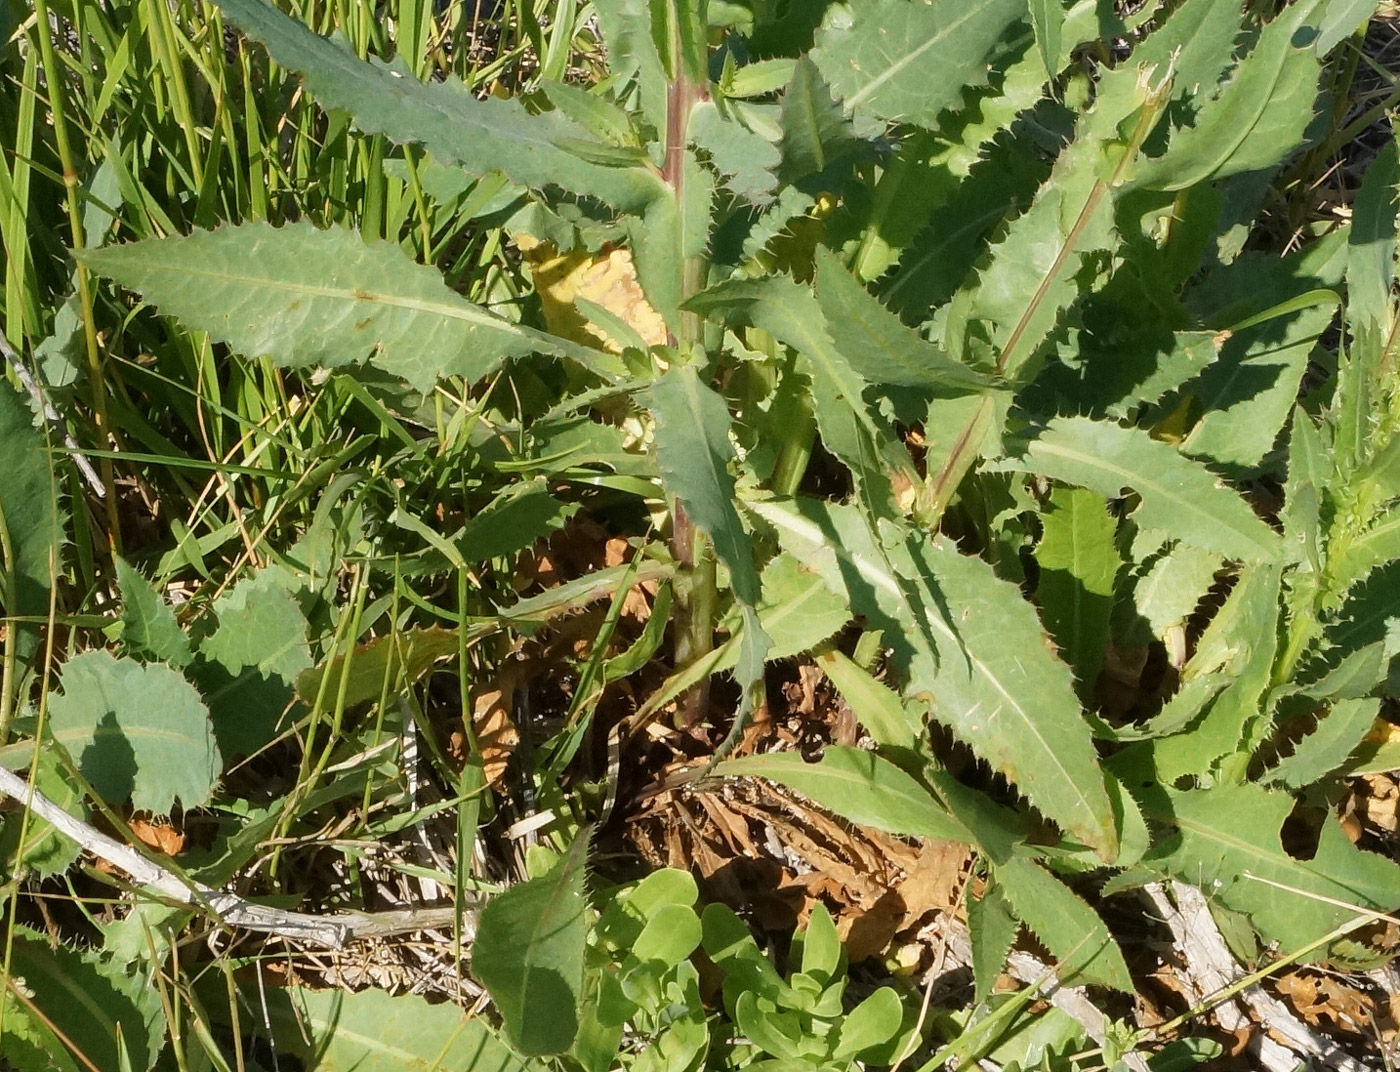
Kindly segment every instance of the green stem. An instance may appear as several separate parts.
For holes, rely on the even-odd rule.
[[[702,533],[694,527],[679,500],[673,507],[672,536],[673,550],[685,582],[678,586],[675,616],[675,658],[678,666],[685,666],[705,656],[713,648],[716,572],[713,552]],[[665,150],[663,176],[679,206],[685,203],[685,149],[688,138],[688,123],[692,108],[708,94],[708,84],[693,78],[684,62],[678,62],[668,90]],[[679,263],[681,303],[703,288],[709,266],[701,257],[690,257]],[[702,325],[698,315],[684,310],[671,341],[684,354],[702,342]],[[689,691],[682,702],[682,718],[687,726],[700,721],[707,712],[709,700],[708,680]],[[673,41],[673,56],[679,56],[681,45],[678,32]]]
[[[36,32],[49,98],[55,139],[62,170],[72,249],[79,250],[85,246],[82,212],[78,190],[80,183],[74,164],[64,103],[65,72],[56,57],[52,39],[53,26],[47,0],[35,0]],[[99,441],[107,439],[110,429],[101,357],[97,337],[91,288],[87,269],[79,262],[74,270],[82,316],[94,420]],[[121,550],[121,540],[111,459],[101,458],[100,464],[107,518],[109,547],[115,554]]]
[[[1081,236],[1109,192],[1123,181],[1147,136],[1151,133],[1168,99],[1167,84],[1152,91],[1144,102],[1133,131],[1111,175],[1096,181],[1067,232],[1055,259],[1012,329],[995,362],[996,372],[1014,383],[1017,373],[1030,354],[1016,352],[1041,303],[1047,298],[1054,283],[1067,266]],[[957,438],[941,468],[930,475],[925,492],[915,504],[917,522],[931,530],[936,528],[949,502],[976,459],[995,411],[992,397],[985,394]]]

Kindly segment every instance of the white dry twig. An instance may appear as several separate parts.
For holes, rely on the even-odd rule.
[[[1007,973],[1027,985],[1039,985],[1039,994],[1079,1024],[1090,1038],[1102,1046],[1107,1042],[1109,1021],[1089,998],[1082,987],[1069,987],[1060,985],[1050,967],[1033,955],[1017,950],[1008,957]],[[966,924],[949,914],[940,918],[937,926],[946,944],[949,961],[965,966],[972,964],[971,940]],[[1123,1064],[1133,1072],[1148,1072],[1149,1065],[1140,1053],[1130,1053],[1123,1056]]]
[[[1195,993],[1193,1002],[1208,999],[1209,995],[1226,989],[1245,974],[1233,957],[1211,915],[1205,896],[1190,884],[1172,880],[1168,888],[1160,883],[1150,883],[1142,892],[1172,932],[1175,943],[1186,961],[1186,983]],[[1370,1072],[1369,1067],[1348,1055],[1332,1041],[1311,1030],[1280,1001],[1255,984],[1240,992],[1238,999],[1248,1007],[1264,1030],[1257,1033],[1250,1044],[1262,1068],[1272,1072],[1294,1072],[1300,1061],[1339,1072]],[[1214,1011],[1222,1027],[1232,1032],[1249,1023],[1233,1000],[1217,1006]]]
[[[12,772],[0,766],[0,793],[25,805],[89,853],[125,871],[137,885],[145,886],[170,901],[205,909],[222,924],[337,949],[351,941],[453,926],[453,907],[416,908],[376,913],[347,911],[333,915],[296,913],[254,903],[237,895],[186,880],[155,863],[133,849],[72,816]],[[474,937],[464,920],[465,938]]]

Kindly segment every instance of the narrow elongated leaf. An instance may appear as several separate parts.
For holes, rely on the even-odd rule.
[[[569,851],[547,874],[514,886],[489,901],[481,913],[472,958],[473,972],[486,987],[504,1018],[509,1039],[522,1053],[533,1055],[563,1053],[572,1043],[577,1032],[588,924],[584,885],[585,864],[589,830],[579,833]]]
[[[1393,318],[1391,291],[1396,271],[1395,260],[1397,229],[1397,184],[1400,180],[1400,149],[1393,140],[1386,140],[1366,170],[1354,203],[1351,227],[1347,237],[1347,317],[1354,328],[1369,325],[1384,330]]]
[[[1264,781],[1294,790],[1301,790],[1319,781],[1342,766],[1372,728],[1378,715],[1381,701],[1377,696],[1337,700],[1326,712],[1319,714],[1317,727],[1293,748],[1293,752],[1267,772]]]
[[[1324,818],[1315,854],[1305,861],[1288,854],[1280,840],[1280,830],[1295,804],[1292,796],[1250,783],[1181,792],[1165,790],[1167,801],[1154,808],[1159,818],[1174,824],[1179,836],[1164,843],[1162,851],[1149,855],[1148,862],[1162,872],[1197,886],[1230,909],[1248,914],[1263,939],[1289,951],[1298,950],[1354,917],[1354,909],[1312,899],[1309,892],[1363,909],[1392,911],[1400,897],[1400,864],[1352,845],[1335,817]],[[1300,891],[1295,894],[1254,880],[1266,879]]]
[[[1315,585],[1322,568],[1321,535],[1321,515],[1322,497],[1330,476],[1337,468],[1334,460],[1324,447],[1320,433],[1312,418],[1300,407],[1296,407],[1291,424],[1288,448],[1288,473],[1284,491],[1286,500],[1280,514],[1280,521],[1283,527],[1285,546],[1291,549],[1293,560],[1306,564],[1311,583]],[[1294,581],[1303,581],[1300,575]]]
[[[1251,512],[1245,502],[1205,468],[1183,457],[1169,445],[1153,439],[1140,430],[1082,418],[1056,418],[1015,457],[994,467],[1028,471],[1091,489],[1109,497],[1118,497],[1126,487],[1138,493],[1142,501],[1134,516],[1140,526],[1168,533],[1184,542],[1237,559],[1260,562],[1276,559],[1281,552],[1279,537]]]
[[[278,228],[259,222],[177,237],[149,240],[77,253],[90,268],[134,290],[187,327],[206,331],[245,356],[270,356],[278,365],[335,367],[366,360],[426,391],[440,376],[461,375],[473,382],[499,368],[505,359],[538,351],[568,357],[586,364],[610,361],[607,355],[507,321],[456,295],[436,270],[411,261],[396,244],[368,243],[347,229],[321,231],[302,221]]]
[[[1041,572],[1036,592],[1045,625],[1067,663],[1074,669],[1081,694],[1091,693],[1104,660],[1113,605],[1114,582],[1122,563],[1114,541],[1116,526],[1102,495],[1083,489],[1057,489],[1051,496],[1050,510],[1042,515],[1044,532],[1035,553]]]
[[[724,401],[701,382],[693,367],[684,366],[668,371],[651,389],[650,402],[656,421],[655,432],[658,460],[666,488],[684,503],[691,520],[709,535],[718,558],[729,569],[732,588],[743,609],[744,628],[737,672],[746,694],[762,679],[765,652],[772,645],[755,612],[760,598],[760,585],[750,541],[734,504],[735,480],[726,467],[735,455],[729,439],[730,417]]]
[[[0,512],[14,557],[2,565],[9,572],[13,589],[13,606],[4,607],[6,615],[44,616],[48,611],[48,593],[51,581],[50,552],[57,554],[61,539],[60,516],[49,467],[44,436],[34,428],[32,415],[11,386],[0,387],[0,455],[7,460],[0,478]],[[35,642],[36,632],[26,625],[19,635],[21,653],[27,654]]]
[[[980,1003],[990,995],[994,984],[1006,966],[1007,957],[1020,929],[1020,922],[1013,913],[1002,886],[991,882],[981,897],[969,896],[967,906],[969,934],[971,942],[975,990],[973,999]]]
[[[1400,179],[1400,152],[1392,139],[1386,143],[1366,171],[1356,199],[1348,241],[1346,276],[1348,296],[1346,315],[1352,338],[1339,357],[1336,392],[1334,401],[1338,470],[1348,473],[1366,463],[1372,451],[1371,424],[1376,397],[1386,392],[1390,357],[1395,347],[1395,311],[1391,295],[1394,282],[1397,223],[1397,183]]]
[[[943,654],[933,686],[934,715],[1014,784],[1032,805],[1109,860],[1117,854],[1117,839],[1113,811],[1089,731],[1076,696],[1069,668],[1050,652],[1040,621],[1017,587],[999,578],[984,561],[959,554],[950,542],[941,539],[922,550],[920,566],[928,570],[949,613],[953,635],[940,646]]]
[[[1029,7],[1030,17],[1035,34],[1037,49],[1044,64],[1047,78],[1054,80],[1059,68],[1060,41],[1065,14],[1062,0],[1030,0]]]
[[[395,141],[421,143],[440,163],[461,166],[477,176],[496,169],[522,185],[538,188],[555,185],[577,194],[594,196],[625,211],[638,212],[665,187],[658,173],[650,166],[612,167],[594,163],[565,146],[597,144],[585,131],[556,112],[530,116],[519,101],[489,97],[480,101],[458,81],[422,83],[405,66],[362,61],[344,46],[313,33],[306,25],[285,15],[264,0],[219,0],[219,7],[248,35],[263,44],[278,64],[304,74],[307,86],[322,107],[349,110],[361,131],[385,135]]]
[[[1073,143],[1063,151],[1029,209],[1010,224],[1004,236],[992,247],[989,264],[979,273],[975,288],[965,293],[971,316],[992,322],[997,369],[1013,379],[1054,328],[1060,314],[1080,296],[1079,269],[1089,251],[1114,249],[1119,241],[1113,226],[1113,189],[1121,184],[1143,142],[1166,105],[1169,82],[1163,73],[1143,74],[1131,63],[1105,76],[1097,86],[1094,109],[1079,118]],[[1105,157],[1115,162],[1106,174]]]
[[[253,1001],[265,1002],[277,1051],[308,1063],[320,1072],[358,1072],[370,1068],[391,1068],[414,1072],[521,1072],[536,1067],[536,1063],[519,1059],[499,1038],[484,1019],[471,1015],[452,1003],[431,1004],[414,993],[392,995],[376,988],[354,992],[293,987],[254,996]]]
[[[794,753],[772,753],[722,761],[713,771],[718,775],[748,775],[766,778],[803,793],[836,814],[856,823],[907,836],[939,838],[964,842],[970,840],[967,830],[931,794],[900,768],[870,751],[830,745],[817,763],[809,763]]]
[[[836,349],[868,382],[966,393],[983,389],[991,383],[988,376],[956,361],[901,322],[895,315],[887,310],[847,272],[836,255],[822,246],[817,249],[816,297]]]
[[[1103,921],[1090,906],[1039,865],[1018,854],[995,867],[996,878],[1015,912],[1045,945],[1062,968],[1061,978],[1078,976],[1081,982],[1097,982],[1131,994],[1136,989],[1120,950]]]
[[[958,103],[964,86],[984,84],[987,76],[986,57],[1008,26],[1025,15],[1025,0],[869,0],[857,9],[833,5],[818,33],[812,57],[824,78],[849,109],[889,120],[933,128],[941,111]]]
[[[119,659],[104,650],[92,650],[71,658],[63,670],[61,695],[52,697],[49,705],[50,731],[67,749],[85,779],[109,802],[117,805],[129,799],[136,808],[166,815],[178,800],[186,809],[207,803],[221,766],[208,713],[198,693],[179,673],[161,664],[144,665],[130,659]]]
[[[1272,168],[1305,143],[1305,133],[1314,116],[1321,64],[1314,48],[1320,0],[1302,0],[1288,7],[1263,29],[1256,44],[1215,96],[1199,103],[1200,112],[1193,125],[1174,132],[1165,155],[1143,163],[1135,179],[1138,184],[1164,190],[1179,190],[1203,181]]]
[[[924,728],[918,720],[912,718],[893,689],[873,677],[864,669],[838,650],[832,649],[816,655],[817,664],[839,692],[860,723],[879,745],[913,749]]]

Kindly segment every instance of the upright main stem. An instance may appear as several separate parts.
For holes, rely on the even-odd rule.
[[[673,505],[673,550],[682,572],[683,583],[678,586],[675,616],[675,658],[678,666],[690,665],[712,650],[716,591],[716,570],[713,552],[703,534],[692,524],[681,501]],[[694,79],[681,61],[668,88],[665,155],[662,175],[674,195],[679,212],[685,204],[685,152],[688,122],[693,106],[709,92],[706,84]],[[683,302],[704,287],[706,262],[700,257],[686,257],[680,262],[680,297]],[[694,725],[706,715],[709,704],[709,680],[690,689],[683,699],[681,714],[685,725]],[[671,341],[683,353],[701,342],[700,317],[684,310]]]

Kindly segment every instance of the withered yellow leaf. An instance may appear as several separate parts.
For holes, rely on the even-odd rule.
[[[623,346],[604,329],[582,314],[575,303],[581,299],[598,305],[629,325],[649,345],[663,345],[667,338],[666,327],[660,315],[647,301],[639,283],[630,250],[606,248],[600,252],[576,251],[561,254],[551,243],[539,241],[528,235],[518,235],[515,242],[525,255],[549,330],[556,335],[584,345],[600,347],[612,353],[621,353]]]

